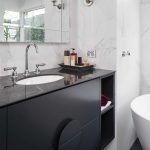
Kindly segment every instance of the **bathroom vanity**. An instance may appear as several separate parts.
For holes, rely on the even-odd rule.
[[[64,79],[54,82],[45,84],[33,85],[16,85],[12,83],[10,76],[0,78],[0,150],[96,150],[103,149],[114,137],[115,103],[114,94],[115,72],[107,70],[100,70],[98,69],[82,73],[67,72],[58,68],[54,69],[41,71],[41,75],[50,74],[55,74],[64,76]],[[101,95],[105,95],[109,97],[112,102],[110,106],[101,112],[101,102],[100,104]],[[23,75],[19,75],[21,79]]]

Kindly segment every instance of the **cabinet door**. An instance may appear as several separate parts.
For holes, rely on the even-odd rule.
[[[7,125],[7,108],[2,108],[4,109],[0,109],[0,150],[6,150],[6,139]]]
[[[74,86],[52,93],[32,99],[22,103],[13,105],[8,108],[8,150],[57,150],[60,136],[62,132],[65,127],[70,121],[75,120],[79,121],[81,126],[81,130],[85,129],[84,130],[83,134],[87,135],[86,132],[90,131],[89,133],[92,131],[93,125],[89,126],[89,123],[99,116],[99,112],[100,106],[99,98],[100,88],[99,90],[100,80],[96,79]],[[94,139],[91,143],[95,144],[95,140],[99,138],[100,131],[97,131],[97,134],[92,134],[88,137],[91,139]],[[82,140],[82,147],[86,146],[86,141]],[[99,124],[99,120],[96,125],[97,130],[100,130]],[[77,132],[74,136],[79,134]],[[92,148],[88,150],[93,150]],[[88,126],[88,128],[84,127]],[[85,137],[84,135],[81,137]],[[74,137],[69,137],[72,138]],[[65,146],[68,147],[70,146]]]

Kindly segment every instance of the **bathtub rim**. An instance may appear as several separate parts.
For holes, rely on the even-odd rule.
[[[133,108],[134,107],[134,103],[140,99],[140,98],[149,96],[150,98],[150,94],[145,94],[141,95],[137,97],[134,99],[133,100],[130,105],[131,110],[138,116],[144,119],[149,122],[150,122],[150,118],[146,117],[142,115]]]

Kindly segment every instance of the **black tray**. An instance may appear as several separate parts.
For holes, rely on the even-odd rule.
[[[58,64],[64,69],[76,71],[80,71],[81,72],[89,70],[93,70],[94,66],[95,65],[83,66],[78,66],[80,65],[73,66],[65,65],[62,63],[63,64]]]

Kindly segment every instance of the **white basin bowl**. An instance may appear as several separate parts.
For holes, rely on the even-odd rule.
[[[62,79],[65,77],[58,75],[43,75],[45,76],[41,76],[31,77],[17,81],[16,84],[21,85],[31,85],[44,84],[54,82]]]

